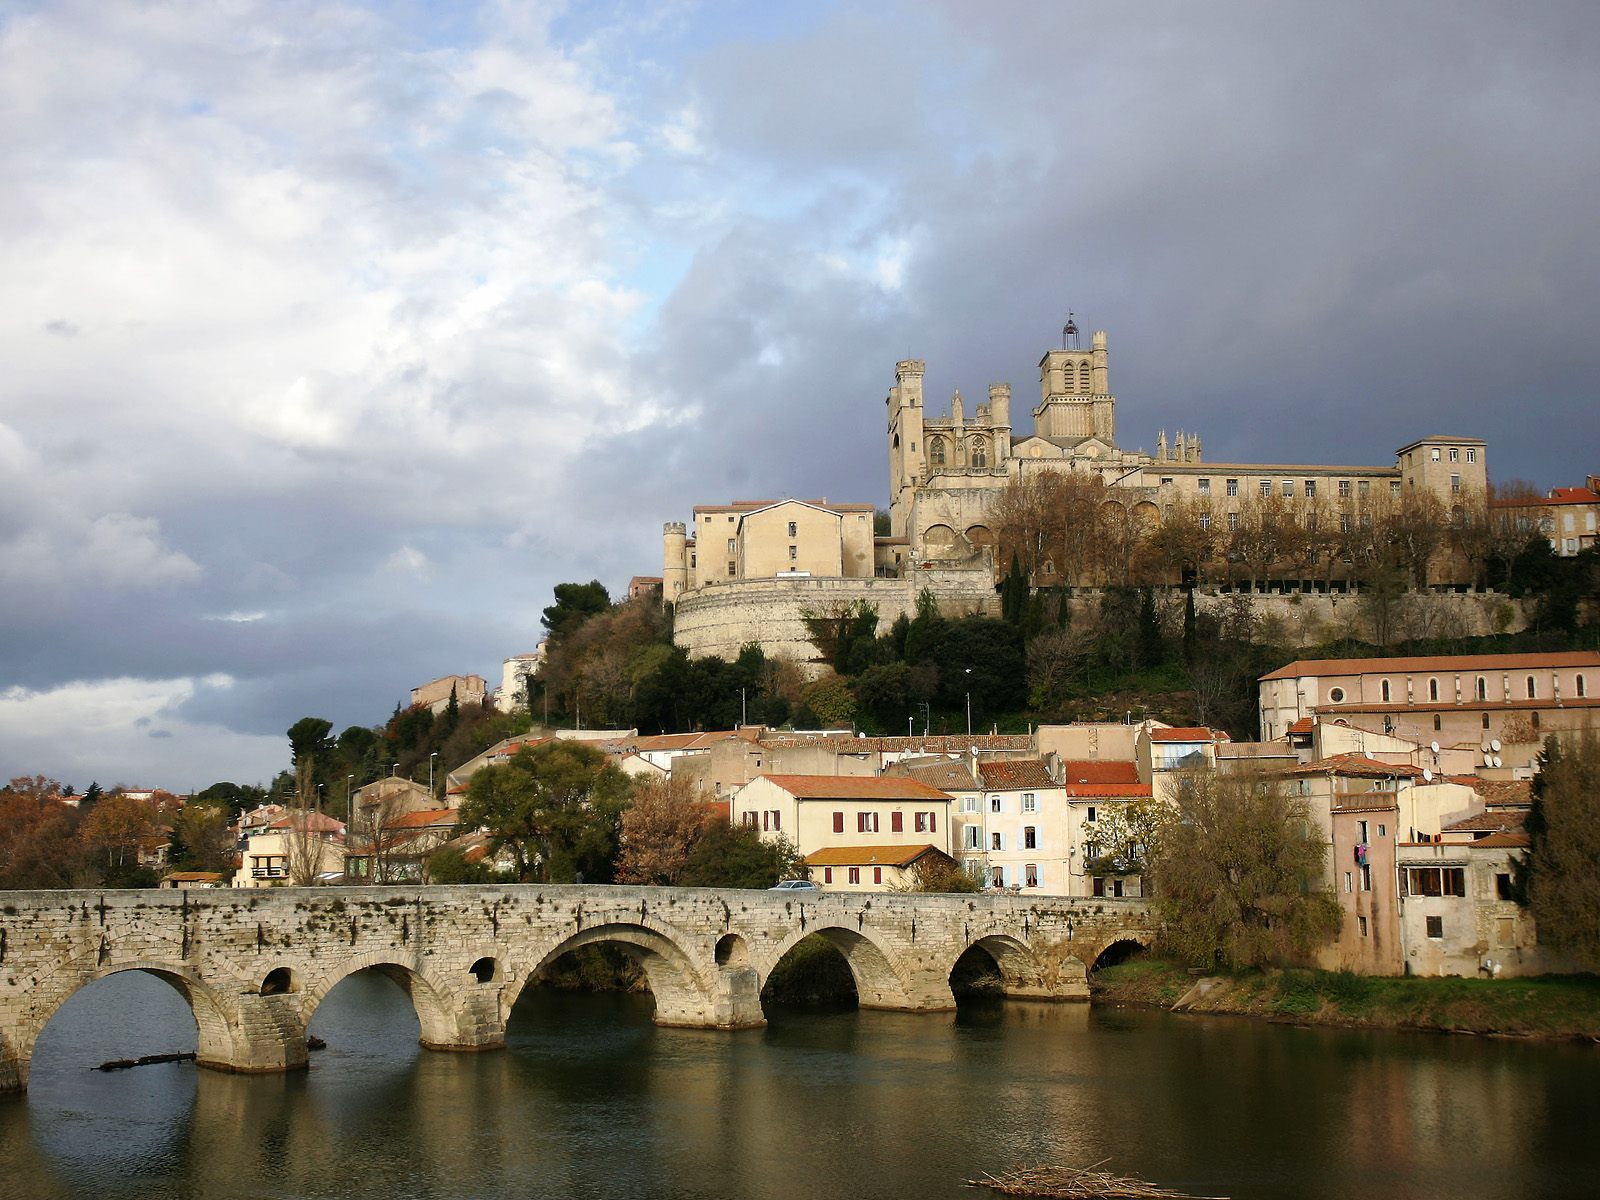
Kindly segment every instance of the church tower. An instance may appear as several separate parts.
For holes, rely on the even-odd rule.
[[[896,383],[887,397],[888,423],[891,536],[907,537],[915,489],[922,480],[924,472],[923,387],[925,364],[923,360],[902,360],[896,364]]]
[[[1093,332],[1089,351],[1075,345],[1077,332],[1073,329],[1067,346],[1060,350],[1049,350],[1040,361],[1041,403],[1034,413],[1037,434],[1041,437],[1072,440],[1095,437],[1115,446],[1115,397],[1109,392],[1107,335],[1104,331]]]

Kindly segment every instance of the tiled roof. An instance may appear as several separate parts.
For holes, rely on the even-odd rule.
[[[906,867],[928,853],[943,854],[938,848],[930,844],[915,845],[855,846],[829,847],[817,850],[804,858],[808,866],[883,866]]]
[[[1525,848],[1531,845],[1531,838],[1527,833],[1519,831],[1507,831],[1492,834],[1474,841],[1469,844],[1472,848]]]
[[[1226,732],[1213,730],[1205,727],[1176,727],[1152,729],[1150,735],[1152,742],[1177,742],[1182,743],[1224,741],[1230,738]]]
[[[1004,790],[1028,788],[1050,788],[1056,786],[1044,763],[1038,759],[1012,759],[982,762],[978,763],[978,771],[986,790]]]
[[[444,809],[424,810],[403,814],[384,821],[384,828],[392,830],[442,828],[454,827],[457,822],[458,813],[456,809],[446,808]]]
[[[1395,673],[1513,670],[1582,666],[1600,668],[1600,653],[1592,651],[1378,658],[1296,660],[1275,671],[1260,677],[1261,682],[1304,676],[1330,676]]]
[[[1525,810],[1497,809],[1488,809],[1442,826],[1442,831],[1461,832],[1483,832],[1494,833],[1512,830],[1520,830],[1523,826],[1526,815]]]
[[[1063,764],[1063,779],[1067,785],[1104,783],[1111,784],[1130,784],[1139,782],[1137,764],[1130,761],[1082,760],[1065,760]]]
[[[981,751],[1028,751],[1032,749],[1032,740],[1029,734],[986,734],[931,735],[924,737],[860,737],[842,736],[823,739],[805,739],[778,736],[761,739],[763,745],[773,749],[815,745],[823,741],[838,748],[839,753],[905,753],[912,752],[958,754],[974,749]]]
[[[1315,717],[1307,716],[1298,719],[1288,727],[1287,733],[1291,735],[1297,735],[1310,734],[1315,729]]]
[[[1397,810],[1398,805],[1395,793],[1379,791],[1337,794],[1331,799],[1330,810],[1334,812],[1384,812]]]
[[[760,776],[800,799],[865,799],[882,800],[949,801],[953,798],[939,789],[911,778],[889,776],[871,777],[773,774]]]
[[[1279,773],[1290,776],[1321,774],[1375,778],[1420,777],[1422,773],[1420,768],[1407,764],[1387,763],[1361,754],[1342,754],[1284,769]]]
[[[1069,798],[1126,798],[1130,799],[1149,798],[1153,795],[1151,785],[1142,783],[1097,783],[1075,784],[1069,783],[1065,789]]]
[[[978,790],[979,785],[963,759],[954,760],[940,757],[932,759],[902,760],[888,768],[889,775],[908,777],[948,792]]]
[[[278,830],[294,828],[304,828],[314,832],[336,833],[344,830],[344,824],[324,814],[316,812],[292,813],[272,823],[268,828]]]
[[[224,874],[219,872],[191,871],[173,872],[163,876],[163,881],[194,882],[216,882],[224,879]]]

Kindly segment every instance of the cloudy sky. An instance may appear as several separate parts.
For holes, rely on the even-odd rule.
[[[307,713],[344,725],[380,723],[413,684],[455,670],[497,678],[502,657],[534,647],[554,582],[659,573],[660,525],[701,502],[787,494],[885,500],[884,398],[898,357],[924,357],[934,406],[1004,378],[1025,397],[1068,309],[1109,334],[1122,444],[1153,448],[1158,427],[1200,430],[1209,460],[1387,462],[1404,441],[1441,431],[1486,437],[1493,477],[1576,483],[1596,459],[1600,12],[1592,5],[896,3],[536,3],[9,0],[0,13],[0,772],[186,788],[267,778],[286,762],[285,728]]]

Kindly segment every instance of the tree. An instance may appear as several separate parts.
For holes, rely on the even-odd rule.
[[[55,781],[38,776],[13,779],[0,793],[0,890],[79,887],[90,883],[85,844],[76,836],[80,813],[64,803]]]
[[[1085,868],[1091,875],[1132,876],[1145,874],[1149,866],[1150,854],[1166,814],[1165,806],[1153,799],[1140,798],[1121,803],[1104,803],[1097,806],[1095,821],[1083,823],[1084,840],[1095,848],[1096,854],[1090,856]]]
[[[548,632],[552,648],[588,618],[607,610],[611,603],[607,589],[596,579],[587,583],[562,583],[554,586],[554,604],[543,609],[542,622]]]
[[[1534,802],[1525,825],[1531,841],[1524,872],[1526,895],[1537,923],[1539,942],[1566,951],[1579,963],[1592,969],[1600,965],[1600,738],[1587,731],[1578,738],[1547,737],[1534,784]]]
[[[1164,923],[1163,940],[1178,954],[1196,963],[1224,962],[1234,969],[1301,960],[1338,931],[1341,910],[1325,884],[1327,846],[1310,824],[1307,806],[1262,777],[1201,771],[1180,777],[1173,807],[1160,823],[1151,849],[1149,874]]]
[[[600,751],[579,741],[559,740],[519,751],[508,763],[484,768],[473,775],[460,814],[461,828],[482,828],[490,834],[492,850],[509,849],[517,866],[518,881],[557,882],[611,882],[620,834],[620,819],[630,791],[629,781]]]
[[[156,831],[153,811],[150,804],[117,791],[104,796],[80,824],[80,836],[105,874],[105,884],[110,887],[147,886],[155,882],[151,874],[140,866],[140,849],[152,839]]]
[[[693,785],[684,777],[647,780],[635,786],[632,803],[621,817],[621,844],[616,876],[621,883],[671,886],[679,883],[708,820],[721,819],[710,815],[713,810],[696,801]]]
[[[837,675],[830,674],[816,681],[805,689],[802,699],[803,706],[826,728],[842,728],[851,726],[856,713],[856,700],[845,680]]]
[[[959,864],[945,857],[932,855],[927,855],[912,867],[909,884],[899,890],[920,893],[944,894],[963,893],[979,893],[983,888],[978,878]]]
[[[234,840],[229,809],[224,805],[213,805],[193,799],[174,817],[174,843],[183,847],[182,855],[173,855],[173,862],[193,870],[215,872],[230,872],[234,856]]]
[[[770,888],[781,879],[807,877],[803,860],[790,842],[781,835],[774,841],[764,841],[755,826],[733,825],[721,819],[709,821],[690,855],[680,880],[683,886],[733,888]]]

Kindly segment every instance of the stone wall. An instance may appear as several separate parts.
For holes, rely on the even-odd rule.
[[[446,1050],[484,1050],[504,1045],[506,1019],[522,988],[567,950],[602,942],[618,946],[637,961],[649,980],[659,1023],[730,1029],[762,1025],[760,988],[780,959],[803,937],[818,932],[837,945],[852,969],[862,1006],[936,1012],[955,1006],[947,980],[960,954],[979,945],[995,959],[1010,996],[1086,1000],[1086,971],[1110,944],[1128,939],[1150,944],[1153,922],[1142,902],[1035,896],[930,896],[823,893],[811,901],[766,892],[660,888],[499,886],[470,887],[0,893],[0,1091],[23,1089],[34,1043],[53,1013],[83,985],[124,970],[156,973],[187,998],[196,1016],[200,1064],[240,1072],[284,1071],[306,1066],[305,1030],[319,1003],[343,978],[365,968],[387,973],[408,992],[416,1009],[425,1047]]]
[[[769,656],[788,658],[800,663],[813,675],[821,672],[801,614],[803,610],[825,613],[862,600],[877,607],[880,634],[901,614],[914,615],[918,596],[924,588],[931,590],[945,615],[956,616],[984,613],[999,616],[1000,608],[991,568],[986,564],[978,569],[934,568],[914,571],[901,578],[850,579],[846,578],[751,579],[711,585],[683,593],[675,608],[674,639],[693,657],[716,655],[732,661],[746,643],[758,642]]]

